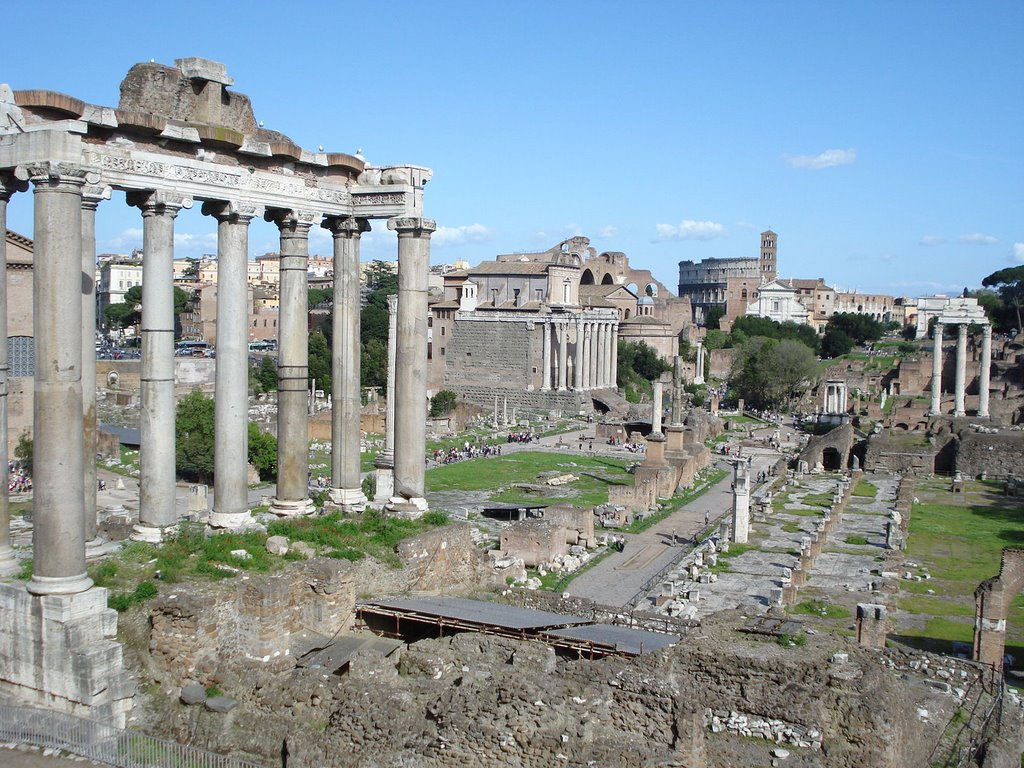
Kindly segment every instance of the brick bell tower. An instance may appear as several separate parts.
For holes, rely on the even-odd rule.
[[[760,275],[763,283],[771,282],[777,278],[777,234],[769,229],[761,233],[761,237],[759,263]]]

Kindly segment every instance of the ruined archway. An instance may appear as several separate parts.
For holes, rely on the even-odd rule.
[[[839,451],[833,447],[825,447],[822,452],[822,464],[825,470],[830,471],[836,471],[842,469],[842,457]]]
[[[582,285],[595,285],[595,277],[592,271],[589,268],[584,270],[581,276],[580,283]]]
[[[601,285],[612,285],[615,283],[614,276],[610,273],[606,273],[603,277],[601,281]]]
[[[998,576],[983,581],[975,591],[976,611],[974,638],[973,659],[992,666],[995,671],[1002,671],[1005,648],[1006,618],[1013,600],[1024,588],[1024,548],[1003,548],[1000,572]]]

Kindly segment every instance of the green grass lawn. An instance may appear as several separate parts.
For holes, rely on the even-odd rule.
[[[490,496],[493,501],[511,503],[557,503],[562,500],[581,506],[594,506],[608,502],[608,485],[633,485],[633,478],[626,470],[633,462],[596,456],[578,455],[567,456],[559,453],[523,451],[500,456],[472,459],[433,468],[426,472],[426,486],[429,491],[448,491],[452,490],[483,491],[520,484],[542,485],[541,473],[556,472],[576,475],[578,479],[566,485],[550,487],[550,494],[541,495],[521,489],[510,488]]]
[[[963,494],[950,494],[948,479],[920,481],[914,489],[922,503],[913,504],[906,558],[933,577],[920,582],[900,580],[899,611],[927,619],[923,629],[911,627],[897,629],[895,633],[946,641],[971,642],[974,610],[974,591],[980,582],[999,573],[1003,547],[1024,545],[1024,516],[1020,507],[998,493],[997,486],[978,482],[968,482]],[[1019,595],[1014,598],[1007,622],[1007,644],[1024,644],[1024,596]],[[937,595],[926,595],[928,589],[934,590]]]
[[[860,479],[852,491],[852,495],[857,497],[876,498],[879,489],[873,484],[864,479]]]

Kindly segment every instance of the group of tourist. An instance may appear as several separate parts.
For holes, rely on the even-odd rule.
[[[531,430],[522,430],[520,431],[508,433],[506,443],[528,443],[538,439],[539,442],[539,437],[534,435]]]
[[[466,441],[462,447],[454,446],[448,449],[438,449],[433,452],[432,459],[437,464],[449,464],[468,459],[501,455],[501,445],[480,445],[472,444]]]
[[[9,479],[8,490],[9,494],[23,494],[32,492],[32,477],[21,468],[16,466],[14,462],[9,462]]]

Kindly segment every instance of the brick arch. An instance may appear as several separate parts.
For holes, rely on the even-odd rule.
[[[1002,671],[1005,645],[1006,618],[1015,596],[1024,590],[1024,548],[1008,548],[1003,549],[1000,572],[998,576],[983,581],[975,591],[976,608],[973,659],[990,665],[997,671]]]

